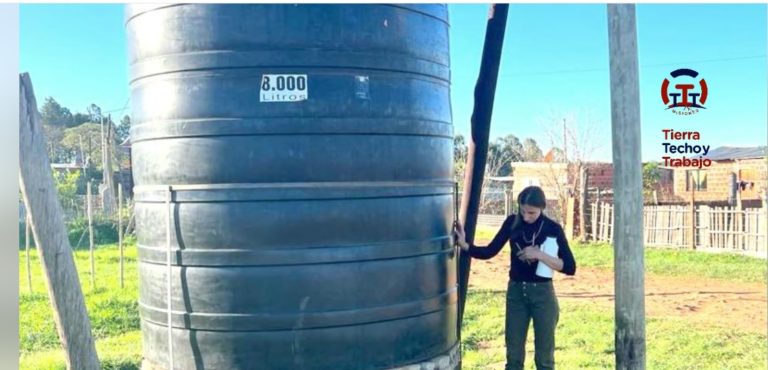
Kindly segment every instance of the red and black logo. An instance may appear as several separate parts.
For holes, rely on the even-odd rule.
[[[674,89],[670,93],[670,80],[665,78],[661,86],[661,95],[663,103],[676,114],[689,115],[698,112],[698,109],[706,109],[704,105],[707,99],[708,89],[706,82],[703,78],[698,80],[698,90],[695,83],[699,73],[693,70],[684,68],[678,69],[670,73],[671,77],[681,83],[674,84]]]

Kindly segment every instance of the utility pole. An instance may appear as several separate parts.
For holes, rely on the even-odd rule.
[[[615,167],[613,178],[614,190],[614,222],[615,228],[613,233],[615,278],[615,348],[616,370],[644,370],[646,365],[644,285],[643,214],[641,148],[640,138],[641,134],[636,19],[635,4],[608,4],[607,8],[609,49],[613,162]]]

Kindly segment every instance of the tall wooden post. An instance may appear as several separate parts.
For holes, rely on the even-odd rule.
[[[495,92],[501,57],[509,4],[491,4],[487,22],[485,41],[478,79],[474,92],[475,104],[471,120],[471,141],[469,142],[460,216],[464,223],[466,241],[471,244],[474,240],[477,217],[479,210],[488,149],[488,142]],[[458,311],[459,323],[462,322],[466,298],[471,260],[467,252],[461,251],[459,257],[459,294]]]
[[[690,224],[690,236],[689,245],[691,249],[696,249],[695,237],[696,229],[696,219],[695,196],[695,191],[698,184],[694,181],[692,177],[691,178],[692,182],[691,186],[690,201],[690,212],[689,217],[690,221],[689,226]]]
[[[741,186],[740,187],[742,175],[741,177],[740,163],[738,159],[735,160],[736,169],[735,173],[736,179],[736,194],[735,192],[736,200],[736,209],[739,211],[743,211],[742,197]]]
[[[565,229],[564,231],[568,239],[573,239],[575,234],[574,231],[575,227],[575,222],[574,218],[575,214],[575,201],[574,197],[570,196],[566,200],[566,206],[564,212]]]
[[[123,241],[122,218],[122,201],[123,197],[122,192],[122,184],[118,182],[118,208],[117,212],[118,224],[118,236],[119,256],[120,272],[119,276],[120,280],[120,287],[124,289],[124,256]]]
[[[100,368],[80,283],[62,216],[62,210],[57,195],[46,150],[45,137],[29,75],[25,73],[20,75],[20,105],[19,140],[20,172],[19,179],[20,187],[43,269],[43,274],[52,306],[54,319],[61,343],[65,352],[65,358],[68,369],[96,370]]]
[[[586,216],[588,180],[588,174],[586,166],[582,166],[580,173],[580,185],[579,214],[579,230],[580,240],[585,243],[586,240]]]
[[[595,207],[595,213],[593,219],[593,241],[599,241],[599,235],[600,237],[599,230],[601,217],[600,211],[600,207],[601,191],[598,187],[596,192]]]
[[[511,215],[514,211],[513,212],[512,190],[511,186],[510,188],[504,190],[505,204],[505,216],[507,216]]]
[[[90,270],[90,275],[91,288],[94,289],[95,287],[95,272],[94,249],[94,235],[92,217],[92,204],[91,183],[87,182],[86,190],[87,192],[86,196],[87,208],[88,227],[89,233],[89,248]]]
[[[762,208],[761,210],[763,214],[762,225],[757,227],[757,233],[762,235],[762,245],[765,245],[768,241],[768,178],[765,179],[766,187],[763,188],[762,199]],[[758,239],[758,245],[760,242],[760,236]],[[756,219],[760,220],[759,215]]]
[[[612,144],[614,171],[613,175],[614,193],[614,230],[613,234],[615,275],[615,344],[616,369],[645,369],[646,355],[645,337],[643,223],[642,174],[640,148],[641,131],[635,6],[631,4],[607,4],[610,65]]]

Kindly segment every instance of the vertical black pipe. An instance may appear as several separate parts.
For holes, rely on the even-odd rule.
[[[509,4],[492,4],[490,8],[486,31],[485,41],[479,75],[474,94],[475,103],[471,121],[471,140],[469,144],[460,219],[463,220],[467,242],[472,243],[474,239],[484,172],[486,165],[490,126],[499,67]],[[470,265],[470,259],[468,253],[461,251],[459,258],[459,291],[460,295],[459,310],[459,323],[461,327],[467,290]]]

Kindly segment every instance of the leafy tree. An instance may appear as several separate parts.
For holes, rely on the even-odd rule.
[[[101,122],[102,116],[101,108],[97,106],[97,105],[92,103],[88,106],[87,111],[91,122]]]
[[[61,145],[61,141],[63,137],[63,132],[67,126],[71,124],[72,118],[71,112],[66,108],[62,107],[54,98],[48,96],[45,101],[40,110],[41,116],[41,120],[45,134],[47,151],[50,161],[54,163],[64,162],[67,157],[66,150]]]
[[[62,107],[53,97],[48,97],[40,110],[43,125],[46,125],[60,127],[68,127],[72,125],[73,120],[73,116],[69,109]]]
[[[499,163],[498,172],[499,176],[509,176],[512,172],[511,162],[519,162],[524,160],[523,155],[523,147],[518,138],[512,134],[508,135],[495,140],[495,149],[493,146],[489,146],[489,150],[492,149],[497,151],[493,154],[503,161]]]
[[[102,167],[102,157],[101,128],[99,124],[95,123],[85,123],[85,124],[65,130],[61,144],[68,152],[72,159],[80,155],[86,165],[95,169]]]
[[[91,122],[90,117],[88,114],[78,113],[80,112],[73,114],[73,120],[72,127],[78,126],[84,123]]]
[[[78,187],[80,180],[81,171],[74,171],[70,172],[54,172],[54,181],[60,202],[65,209],[73,209],[73,207],[77,207],[77,199]]]
[[[523,146],[518,138],[512,134],[497,139],[502,148],[501,149],[510,159],[513,162],[523,161]]]
[[[459,187],[463,187],[463,181],[465,173],[466,163],[468,152],[468,147],[465,140],[464,136],[458,133],[454,138],[454,154],[453,158],[454,162],[454,181],[458,183]]]
[[[661,178],[661,173],[658,167],[658,163],[654,162],[648,162],[643,165],[642,177],[643,185],[643,193],[646,198],[652,197],[652,194]]]
[[[118,143],[122,143],[126,139],[128,138],[131,125],[131,120],[129,115],[125,115],[117,126],[115,130],[116,139]]]
[[[525,161],[534,162],[541,161],[543,155],[541,150],[538,146],[535,140],[530,138],[526,138],[522,145],[523,157]]]

